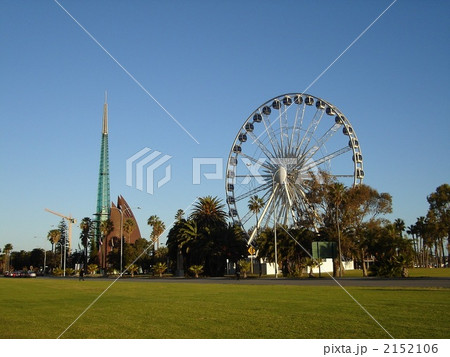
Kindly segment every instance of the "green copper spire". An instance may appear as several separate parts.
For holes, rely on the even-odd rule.
[[[98,223],[97,228],[97,237],[100,237],[100,223],[108,220],[110,216],[110,192],[109,169],[108,146],[108,114],[107,95],[105,91],[105,101],[103,109],[102,137],[101,142],[100,164],[99,171],[96,217]]]

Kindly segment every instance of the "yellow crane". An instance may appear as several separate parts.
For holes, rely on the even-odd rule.
[[[63,218],[67,220],[68,224],[68,234],[69,246],[68,251],[69,249],[69,255],[71,251],[71,247],[72,229],[72,224],[76,224],[77,222],[78,221],[74,218],[70,216],[66,216],[60,213],[55,212],[49,209],[45,208],[45,212],[46,211],[53,214]]]

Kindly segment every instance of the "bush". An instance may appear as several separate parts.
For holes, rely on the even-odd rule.
[[[88,273],[92,275],[95,274],[98,268],[98,265],[96,264],[91,264],[87,266]]]
[[[58,276],[62,276],[64,272],[63,269],[59,268],[54,268],[53,271],[53,275]]]
[[[195,275],[195,278],[198,278],[199,276],[203,271],[203,265],[194,265],[190,267],[189,270],[190,271]]]
[[[159,262],[153,267],[153,271],[158,274],[159,274],[160,277],[162,277],[164,272],[167,270],[167,266],[166,263]]]

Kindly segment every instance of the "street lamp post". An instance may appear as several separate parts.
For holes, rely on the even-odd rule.
[[[122,274],[123,268],[123,211],[121,208],[117,207],[111,207],[118,210],[121,216],[120,225],[120,238],[121,242],[120,257],[120,274]],[[130,210],[132,209],[126,206],[125,211]],[[140,209],[140,207],[136,207],[136,209]]]
[[[275,277],[277,280],[278,276],[278,268],[277,249],[277,234],[276,230],[277,220],[276,213],[277,215],[276,208],[276,201],[275,199],[274,210],[274,233],[275,253]],[[275,177],[279,170],[278,170],[272,173],[272,181],[273,191],[271,192],[275,193]]]

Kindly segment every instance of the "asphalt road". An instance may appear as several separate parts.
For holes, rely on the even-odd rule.
[[[131,278],[127,276],[119,279],[124,282],[128,282],[180,284],[229,284],[252,285],[282,285],[305,286],[330,286],[357,287],[419,288],[450,288],[450,278],[394,278],[390,279],[374,278],[343,278],[339,279],[323,278],[299,279],[279,278],[263,278],[259,279],[251,278],[237,280],[233,278],[224,277],[216,278],[201,278],[197,279],[189,278],[151,278],[137,277]],[[95,278],[87,276],[84,281],[114,281],[114,278]],[[52,277],[39,277],[36,279],[63,279],[78,280],[77,277],[64,278]],[[9,280],[15,278],[5,278]]]

